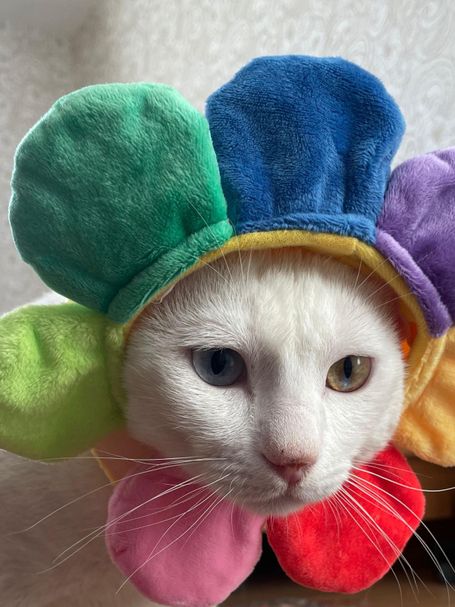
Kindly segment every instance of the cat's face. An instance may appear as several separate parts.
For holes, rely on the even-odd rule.
[[[134,328],[128,344],[124,380],[128,397],[127,417],[131,435],[157,448],[166,457],[186,457],[201,460],[185,466],[188,475],[199,475],[215,490],[263,514],[283,514],[302,508],[306,503],[318,501],[334,493],[346,479],[353,463],[367,460],[388,443],[399,419],[403,400],[404,367],[399,341],[388,303],[390,292],[338,263],[296,250],[230,255],[182,280],[160,303],[153,303]]]

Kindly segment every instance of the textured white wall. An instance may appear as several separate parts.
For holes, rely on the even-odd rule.
[[[0,138],[2,145],[0,172],[0,311],[25,301],[40,290],[39,284],[18,260],[12,245],[5,219],[8,196],[8,182],[14,146],[26,130],[54,99],[69,89],[96,82],[145,80],[166,82],[176,87],[201,110],[208,94],[225,81],[250,58],[263,54],[299,53],[321,55],[340,55],[357,62],[380,77],[400,104],[408,123],[408,130],[398,157],[400,160],[431,149],[455,144],[455,3],[451,0],[275,0],[98,0],[81,27],[72,36],[64,29],[65,39],[59,41],[58,34],[26,32],[18,26],[0,28]]]
[[[16,305],[27,301],[43,291],[43,287],[33,271],[20,260],[11,239],[7,218],[7,210],[10,193],[9,184],[15,147],[25,133],[57,97],[74,88],[70,67],[71,55],[69,42],[42,33],[3,23],[0,27],[0,212],[0,313]]]
[[[1,0],[0,5],[0,20],[7,20],[12,24],[19,27],[30,26],[35,29],[40,28],[44,33],[48,32],[52,35],[58,34],[60,37],[72,35],[83,23],[86,19],[91,8],[97,0]]]

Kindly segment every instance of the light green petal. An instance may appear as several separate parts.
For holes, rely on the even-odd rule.
[[[107,369],[110,363],[119,362],[123,339],[123,328],[107,320],[104,316],[72,302],[54,306],[31,306],[18,309],[0,319],[0,447],[27,457],[41,459],[75,455],[96,444],[99,439],[123,424],[121,401],[123,397],[118,385],[113,396],[109,378],[118,374],[118,370]]]

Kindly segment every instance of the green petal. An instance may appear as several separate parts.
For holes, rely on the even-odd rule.
[[[73,303],[51,306],[31,306],[18,309],[0,319],[0,447],[27,457],[42,459],[75,455],[96,444],[99,439],[123,424],[121,408],[123,397],[118,385],[112,389],[110,377],[119,375],[109,366],[120,362],[119,351],[123,342],[123,331],[121,327],[110,322],[104,316]]]
[[[195,263],[204,254],[219,247],[232,236],[217,163],[206,119],[175,90],[165,85],[138,83],[91,86],[62,97],[26,137],[17,150],[10,215],[15,241],[24,260],[31,264],[52,289],[83,305],[108,314],[113,321],[126,322],[147,300]]]

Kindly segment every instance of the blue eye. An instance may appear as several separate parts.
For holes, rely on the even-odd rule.
[[[241,378],[245,371],[245,364],[243,359],[240,354],[233,350],[228,349],[193,350],[192,355],[192,362],[195,371],[202,380],[210,385],[219,386],[228,386],[233,384]]]

